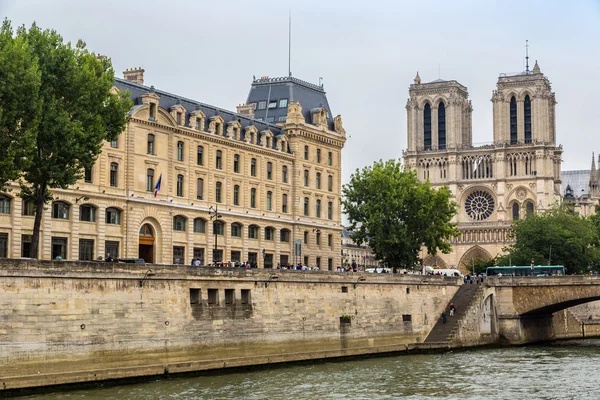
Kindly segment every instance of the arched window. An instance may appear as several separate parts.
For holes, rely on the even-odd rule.
[[[153,134],[148,134],[147,141],[147,154],[154,155],[155,153],[155,135]]]
[[[147,185],[146,190],[149,192],[153,192],[154,188],[154,169],[147,169]]]
[[[510,140],[511,144],[515,144],[518,142],[517,129],[517,105],[516,98],[513,96],[510,101]]]
[[[321,188],[321,173],[317,173],[316,176],[316,188],[319,189]]]
[[[524,137],[525,143],[531,143],[532,139],[532,110],[531,101],[529,95],[526,95],[524,101]]]
[[[529,201],[526,204],[526,212],[527,216],[535,214],[534,213],[534,206],[533,202]]]
[[[183,161],[184,157],[184,143],[181,141],[180,140],[177,144],[177,160],[179,161]]]
[[[177,177],[177,186],[176,188],[178,197],[183,197],[184,178],[185,177],[181,174],[178,174]]]
[[[222,183],[220,182],[216,182],[215,193],[215,200],[217,203],[221,203],[222,201]]]
[[[218,221],[218,220],[213,222],[213,234],[220,235],[224,235],[224,224],[222,221]]]
[[[309,216],[309,199],[310,198],[306,197],[304,199],[304,216]]]
[[[316,151],[316,159],[317,163],[320,163],[321,161],[321,151],[322,150],[318,149]]]
[[[333,219],[333,202],[328,202],[328,212],[327,210],[328,215],[328,219],[331,220]]]
[[[307,160],[309,159],[309,148],[306,144],[304,147],[304,159]]]
[[[222,152],[221,150],[217,150],[216,153],[216,161],[215,165],[216,169],[222,170]]]
[[[259,227],[255,225],[250,225],[248,228],[248,237],[251,239],[258,239],[259,231]]]
[[[432,137],[431,114],[431,107],[429,103],[425,104],[423,115],[424,117],[424,150],[430,150],[432,145]]]
[[[110,163],[110,186],[113,187],[117,187],[118,185],[118,163],[112,162],[114,163]]]
[[[233,197],[233,201],[234,205],[239,206],[239,192],[240,188],[239,185],[234,185]]]
[[[198,146],[197,149],[197,165],[203,165],[203,150],[204,150],[203,146]]]
[[[267,162],[267,179],[270,180],[272,179],[272,164],[271,162]]]
[[[268,211],[272,211],[272,192],[270,191],[267,192],[266,202],[266,206]]]
[[[282,213],[287,213],[287,198],[288,198],[287,194],[283,194],[282,197]]]
[[[251,188],[250,197],[250,207],[252,208],[256,208],[256,188]]]
[[[519,220],[519,208],[520,208],[518,203],[516,201],[512,206],[512,216],[514,221]]]
[[[309,172],[308,170],[304,170],[304,186],[307,187],[308,187],[309,183],[308,184],[309,180]]]
[[[239,164],[240,156],[237,154],[235,154],[234,157],[234,163],[233,167],[234,173],[239,173]]]
[[[206,231],[206,221],[203,219],[198,217],[194,219],[194,225],[193,230],[194,228],[194,233],[205,233]]]
[[[275,228],[271,227],[266,227],[265,230],[265,240],[273,241],[274,239]]]
[[[0,214],[10,214],[11,198],[8,198],[10,197],[4,195],[0,195]]]
[[[438,149],[446,149],[446,119],[445,106],[443,102],[440,102],[438,106]]]
[[[308,245],[309,237],[309,233],[308,231],[304,231],[304,235],[303,233],[304,239],[304,244],[307,245]]]
[[[140,228],[139,235],[139,236],[146,237],[154,237],[154,234],[153,229],[149,224],[145,224]]]
[[[107,208],[106,211],[106,218],[105,220],[106,224],[119,225],[120,225],[120,223],[121,217],[120,219],[121,212],[119,209],[113,208]]]
[[[287,166],[283,166],[282,169],[282,181],[283,183],[287,183],[287,176],[288,170]]]
[[[242,225],[238,223],[235,223],[231,224],[231,236],[234,237],[241,237],[242,227]]]
[[[199,200],[203,200],[203,189],[204,185],[203,178],[198,178],[197,181],[197,199]]]
[[[289,242],[290,240],[290,231],[286,229],[282,229],[280,232],[280,241],[283,242]]]
[[[251,176],[256,177],[256,166],[257,162],[255,158],[252,158],[251,161],[251,169],[250,167]]]
[[[70,206],[67,204],[63,202],[58,201],[53,203],[52,210],[52,218],[59,219],[63,219],[68,220],[69,218],[69,212]]]
[[[186,219],[184,216],[178,215],[173,218],[173,230],[176,231],[185,231],[186,229],[185,224],[186,226]]]
[[[316,217],[319,218],[321,217],[321,201],[322,200],[318,199],[316,201]]]
[[[93,205],[85,204],[80,206],[79,220],[81,221],[88,222],[95,222],[96,220],[96,209]]]

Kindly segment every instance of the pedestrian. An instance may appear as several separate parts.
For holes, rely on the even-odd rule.
[[[442,320],[443,324],[446,324],[447,319],[446,314],[443,310],[442,315]]]
[[[200,259],[198,258],[196,258],[193,263],[195,265],[193,266],[199,267],[200,265]]]
[[[450,310],[450,316],[454,316],[455,312],[455,307],[453,303],[451,303],[449,308]]]

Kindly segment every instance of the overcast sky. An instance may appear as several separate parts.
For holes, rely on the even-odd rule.
[[[127,67],[144,67],[145,83],[176,94],[232,110],[246,99],[253,76],[286,76],[288,67],[288,11],[292,10],[292,72],[295,77],[315,83],[322,77],[333,114],[341,114],[349,137],[343,155],[343,179],[346,183],[352,171],[380,159],[399,158],[406,147],[406,103],[408,88],[418,70],[424,82],[439,79],[455,79],[468,88],[473,105],[473,144],[492,141],[492,104],[490,100],[499,73],[524,71],[525,39],[529,40],[531,66],[537,59],[542,71],[550,80],[557,99],[557,141],[564,146],[563,169],[589,169],[592,151],[600,152],[600,20],[600,0],[542,1],[505,0],[501,1],[464,0],[446,1],[264,0],[136,1],[114,0],[0,0],[0,16],[9,18],[15,26],[35,22],[42,27],[55,29],[68,41],[85,40],[90,50],[110,56],[118,76]]]

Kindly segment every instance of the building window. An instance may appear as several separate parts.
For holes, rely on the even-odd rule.
[[[430,104],[425,104],[423,113],[424,119],[424,150],[430,150],[432,146],[432,135],[431,128],[432,130],[431,117],[431,108]]]
[[[106,256],[108,257],[109,255],[113,257],[113,259],[119,257],[119,242],[117,241],[106,241],[105,244],[105,248]]]
[[[441,101],[438,106],[438,149],[446,149],[446,121],[445,104]]]
[[[68,220],[69,218],[69,205],[65,203],[61,202],[54,202],[52,208],[52,218]]]
[[[308,231],[304,231],[303,237],[304,239],[304,244],[307,245],[308,245],[309,232]]]
[[[114,139],[116,140],[111,141],[111,147],[114,148],[118,148],[119,146],[118,138]]]
[[[117,187],[118,185],[118,164],[114,162],[110,164],[110,186],[113,187]]]
[[[266,118],[266,122],[270,123],[274,122],[274,117],[272,116],[270,116]]]
[[[243,236],[241,234],[242,227],[241,225],[237,223],[233,223],[232,225],[231,223],[231,236],[234,237],[239,237]]]
[[[222,183],[220,182],[216,182],[215,193],[215,200],[217,203],[221,203],[222,201],[221,193],[222,191]]]
[[[213,233],[219,235],[224,235],[224,223],[221,221],[215,221],[213,224]]]
[[[256,163],[257,163],[255,158],[252,158],[251,161],[251,166],[250,173],[251,171],[251,176],[256,177]]]
[[[267,178],[268,180],[272,180],[272,164],[271,162],[267,162]]]
[[[222,152],[221,150],[217,150],[216,153],[216,165],[215,163],[216,169],[222,170]]]
[[[318,199],[316,201],[316,217],[319,218],[321,217],[321,201],[322,200]]]
[[[306,197],[304,199],[304,216],[309,216],[309,199],[310,198]]]
[[[149,106],[149,120],[151,121],[155,121],[156,119],[156,104],[152,103]]]
[[[283,194],[282,197],[282,213],[287,213],[287,194]]]
[[[279,108],[286,108],[288,105],[288,99],[280,99],[279,102]]]
[[[239,185],[235,185],[234,187],[233,196],[233,201],[234,205],[239,206],[239,193],[240,189]]]
[[[197,181],[197,199],[199,200],[203,200],[203,189],[204,185],[203,178],[198,178]]]
[[[258,239],[258,227],[255,225],[250,225],[248,229],[248,237],[251,239]]]
[[[194,233],[200,233],[204,234],[206,229],[205,226],[206,222],[204,219],[200,218],[196,218],[194,219],[194,223],[193,230],[194,228]]]
[[[518,142],[517,131],[517,105],[516,98],[513,96],[510,101],[510,140],[511,144],[515,144]]]
[[[304,147],[304,159],[307,160],[309,159],[309,148],[306,144]]]
[[[146,190],[149,192],[153,192],[154,188],[154,170],[152,169],[147,169],[147,185]]]
[[[81,205],[80,208],[80,213],[79,217],[80,221],[89,222],[95,222],[96,220],[96,208],[90,205]]]
[[[322,233],[318,232],[316,234],[316,245],[319,246],[321,245],[321,234]]]
[[[333,219],[333,202],[328,202],[328,219],[331,220]]]
[[[332,175],[329,175],[328,178],[328,191],[333,191],[333,179]]]
[[[23,200],[23,204],[22,215],[27,216],[35,216],[36,210],[36,205],[35,201],[31,200]]]
[[[526,95],[524,101],[524,137],[525,143],[531,143],[532,139],[532,110],[531,101],[529,95]]]
[[[173,264],[180,264],[178,265],[184,264],[185,251],[185,247],[183,246],[173,246]]]
[[[179,161],[183,161],[184,157],[184,153],[183,155],[184,149],[184,143],[180,141],[177,144],[177,160]]]
[[[180,231],[184,232],[185,231],[186,219],[184,216],[178,215],[173,218],[173,230],[176,231]]]
[[[201,119],[198,117],[196,117],[195,124],[195,129],[197,130],[201,130]]]
[[[66,260],[67,258],[67,238],[63,237],[51,237],[51,249],[52,259],[54,260],[60,257],[61,259]]]
[[[106,211],[106,224],[119,225],[120,225],[120,210],[119,210],[115,208],[107,208]]]
[[[237,154],[234,155],[233,172],[235,173],[239,173],[239,167],[240,161],[239,163],[240,158],[241,157]]]
[[[252,208],[256,208],[256,189],[254,188],[252,188],[250,194],[250,207]]]
[[[10,214],[11,199],[8,196],[0,195],[0,214]]]
[[[271,109],[277,108],[277,101],[275,100],[271,100],[273,101],[269,101],[268,108]]]
[[[519,220],[519,204],[515,202],[512,206],[512,216],[514,221]]]
[[[197,165],[203,165],[203,146],[198,146],[197,149]]]
[[[92,168],[84,168],[84,181],[87,183],[92,183],[93,181]]]
[[[320,163],[321,161],[321,151],[322,150],[318,149],[316,151],[316,159],[317,163]]]
[[[94,260],[94,253],[95,255],[94,246],[94,240],[92,239],[79,239],[79,260],[84,261],[90,261]]]
[[[184,178],[184,176],[180,174],[178,174],[177,177],[177,186],[176,188],[178,197],[183,197]]]
[[[316,176],[316,188],[319,189],[321,188],[321,173],[317,173]]]
[[[265,240],[269,240],[270,241],[274,240],[274,233],[275,229],[272,227],[266,227],[265,230]]]
[[[154,155],[155,153],[155,135],[153,134],[148,134],[147,141],[147,154]]]
[[[266,207],[268,211],[272,211],[272,192],[270,191],[267,192],[266,201]]]
[[[287,176],[288,170],[287,166],[283,166],[282,169],[282,181],[283,183],[287,183]]]
[[[328,165],[331,166],[332,166],[332,162],[333,156],[332,152],[328,152]]]
[[[533,202],[529,201],[526,204],[526,216],[533,215],[534,211],[534,206]]]
[[[279,116],[278,118],[278,122],[285,122],[287,118],[287,116]],[[284,150],[285,152],[285,149]]]
[[[333,243],[333,235],[329,234],[328,237],[328,246],[331,247],[332,247]]]
[[[280,232],[280,241],[283,242],[289,242],[290,238],[290,231],[286,229],[282,229]]]
[[[266,101],[259,101],[258,106],[258,110],[264,110],[266,107]]]
[[[31,249],[32,236],[30,235],[22,235],[21,238],[21,257],[28,258],[29,258],[33,257]]]
[[[309,172],[308,170],[304,170],[304,186],[307,187],[308,187],[309,183]]]

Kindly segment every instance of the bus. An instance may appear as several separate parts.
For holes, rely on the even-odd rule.
[[[488,267],[486,270],[486,276],[495,276],[501,273],[504,276],[562,276],[566,274],[566,270],[564,266],[560,265],[553,266],[533,266],[533,272],[531,266],[506,266]]]

